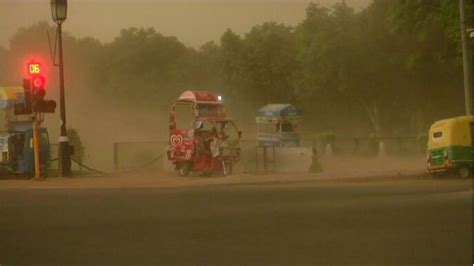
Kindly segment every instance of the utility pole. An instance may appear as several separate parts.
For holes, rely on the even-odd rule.
[[[463,66],[464,84],[465,106],[466,115],[473,115],[472,108],[472,86],[471,67],[469,57],[469,53],[467,41],[466,20],[465,15],[465,11],[464,0],[459,0],[461,31],[462,50],[463,56]]]
[[[35,176],[34,179],[38,181],[41,177],[41,160],[40,156],[41,146],[39,134],[38,130],[40,125],[39,126],[40,120],[39,116],[36,112],[32,112],[32,130],[33,135],[32,142],[33,140],[34,160],[34,172]],[[31,77],[30,82],[31,93],[30,98],[32,102],[34,98],[35,85],[34,87],[34,84],[33,80]],[[31,68],[30,66],[29,69]]]
[[[57,31],[59,44],[59,60],[60,96],[60,117],[61,121],[58,153],[59,153],[58,159],[59,163],[59,175],[62,177],[69,176],[71,173],[71,166],[70,149],[68,137],[67,135],[66,120],[65,93],[64,90],[64,68],[63,55],[62,32],[62,23],[66,20],[67,16],[67,12],[68,0],[51,0],[51,4],[52,20],[56,23],[57,27]]]
[[[59,161],[59,173],[61,177],[65,177],[71,175],[71,164],[69,143],[66,126],[66,110],[65,103],[64,80],[64,69],[62,39],[62,23],[61,21],[57,23],[58,36],[59,46],[59,65],[60,87],[60,117],[61,123],[60,128],[59,147]]]
[[[33,125],[32,130],[33,128],[33,138],[34,158],[35,180],[37,180],[41,179],[42,175],[41,170],[42,172],[41,165],[41,144],[40,139],[41,139],[39,131],[40,123],[40,116],[38,113],[34,112],[32,115]]]

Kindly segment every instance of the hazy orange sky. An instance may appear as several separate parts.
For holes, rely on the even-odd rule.
[[[110,41],[119,34],[120,29],[133,26],[138,27],[154,27],[156,31],[168,36],[175,36],[186,45],[197,47],[211,40],[218,41],[223,32],[229,28],[240,34],[247,32],[255,25],[268,21],[275,21],[291,25],[296,25],[305,17],[305,9],[311,1],[307,0],[151,0],[69,0],[69,8],[68,17],[63,29],[78,37],[90,36],[105,41]],[[50,0],[0,0],[0,45],[6,47],[11,36],[21,27],[25,27],[42,20],[51,22]],[[371,0],[345,0],[348,4],[356,8],[361,8],[367,5]],[[317,0],[313,1],[325,6],[339,2],[339,0]]]

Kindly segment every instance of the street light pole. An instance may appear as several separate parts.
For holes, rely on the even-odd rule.
[[[464,0],[459,0],[460,15],[461,29],[461,40],[462,44],[463,62],[464,87],[465,101],[465,107],[466,115],[473,115],[472,108],[472,79],[471,74],[469,57],[468,52],[469,54],[467,43],[467,39],[466,22],[465,15]]]
[[[60,129],[60,133],[58,151],[59,171],[59,175],[62,177],[69,176],[71,173],[71,167],[70,148],[67,134],[66,121],[65,93],[64,84],[64,67],[63,54],[62,31],[62,23],[66,20],[67,14],[67,0],[51,0],[51,11],[53,21],[57,24],[57,29],[59,52],[59,70],[60,92],[60,118],[61,122]]]
[[[63,56],[62,33],[62,21],[58,21],[57,26],[59,47],[59,64],[60,98],[60,118],[61,122],[60,129],[60,133],[58,150],[59,156],[58,155],[59,167],[59,173],[61,177],[69,176],[71,172],[71,166],[69,142],[67,134],[66,119],[65,95],[64,84],[64,71]]]

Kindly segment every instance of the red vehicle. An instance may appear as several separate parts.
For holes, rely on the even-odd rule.
[[[176,171],[182,176],[186,176],[191,172],[200,172],[207,175],[214,173],[228,175],[232,173],[233,166],[239,161],[240,151],[239,143],[241,135],[233,121],[227,117],[224,107],[220,97],[211,92],[205,91],[185,91],[175,102],[170,114],[169,137],[169,147],[167,152],[168,158],[175,166]]]

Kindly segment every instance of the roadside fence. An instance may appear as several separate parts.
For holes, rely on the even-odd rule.
[[[364,157],[387,156],[395,157],[416,156],[421,156],[425,154],[426,144],[423,140],[418,137],[404,137],[366,138],[349,137],[345,138],[336,138],[330,141],[317,139],[311,139],[307,138],[300,141],[300,147],[314,147],[319,156],[345,156]],[[114,143],[113,148],[113,159],[115,172],[121,172],[136,169],[163,170],[167,168],[166,150],[168,146],[168,141],[141,141],[119,142]],[[241,160],[243,164],[253,168],[255,164],[255,153],[256,139],[244,139],[240,141],[241,151]]]

